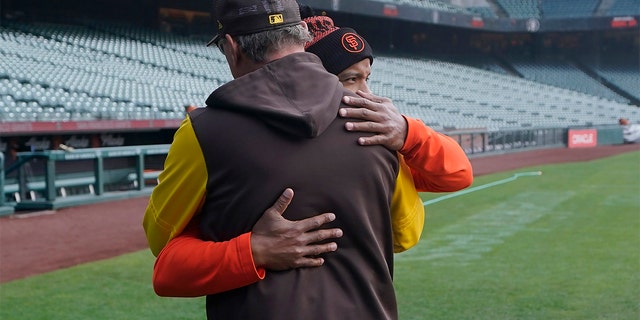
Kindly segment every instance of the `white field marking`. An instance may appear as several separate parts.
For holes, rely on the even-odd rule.
[[[618,206],[625,205],[629,206],[633,205],[640,208],[640,196],[625,195],[617,194],[609,194],[606,198],[600,205],[607,206]]]
[[[9,217],[12,219],[22,219],[40,216],[47,215],[51,215],[57,213],[57,211],[55,210],[43,210],[41,211],[36,211],[25,213],[14,214]]]
[[[465,189],[452,193],[430,200],[423,202],[424,206],[431,204],[444,200],[458,196],[481,190],[495,186],[513,181],[520,177],[527,176],[538,176],[542,175],[542,171],[536,171],[530,172],[517,173],[512,176],[511,177],[496,181],[482,185],[470,188]]]
[[[480,258],[486,253],[505,242],[507,238],[521,231],[527,230],[527,226],[549,214],[558,212],[554,208],[573,196],[574,192],[525,192],[514,197],[510,200],[498,204],[475,214],[457,223],[441,229],[427,232],[427,236],[413,248],[405,252],[396,255],[396,261],[428,261],[440,264],[464,264]],[[535,231],[541,231],[538,227]]]

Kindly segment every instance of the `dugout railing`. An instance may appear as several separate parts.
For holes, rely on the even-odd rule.
[[[4,193],[0,196],[0,216],[7,215],[14,213],[14,207],[10,205],[7,204],[5,200]],[[0,154],[0,190],[4,190],[5,188],[5,177],[4,166],[5,168],[4,159],[4,155],[1,151]]]
[[[119,199],[148,195],[156,184],[165,157],[169,149],[169,145],[153,145],[62,150],[50,150],[31,152],[18,152],[16,161],[8,167],[0,179],[3,192],[2,204],[14,207],[16,211],[31,210],[46,210]]]

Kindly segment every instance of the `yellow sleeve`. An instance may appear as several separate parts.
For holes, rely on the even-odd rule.
[[[194,215],[200,211],[206,195],[207,171],[203,155],[189,118],[187,116],[176,132],[172,144],[165,160],[163,172],[159,175],[159,183],[154,189],[151,195],[150,200],[143,219],[143,226],[149,246],[153,254],[157,256],[167,243],[177,235],[181,233]]]
[[[396,183],[396,187],[392,196],[391,213],[394,253],[402,252],[412,247],[418,243],[423,229],[425,217],[425,211],[423,203],[416,190],[410,169],[404,160],[403,156],[398,153],[400,168]]]

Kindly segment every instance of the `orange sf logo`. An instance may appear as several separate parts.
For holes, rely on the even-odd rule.
[[[342,44],[345,50],[352,53],[356,53],[360,52],[364,50],[364,42],[361,37],[354,33],[345,33],[342,37]]]

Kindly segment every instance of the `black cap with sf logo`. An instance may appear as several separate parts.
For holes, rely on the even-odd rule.
[[[355,30],[345,27],[341,28],[336,26],[331,18],[327,16],[311,16],[304,19],[313,38],[313,40],[305,44],[305,51],[316,54],[321,60],[326,70],[333,74],[337,75],[352,65],[365,59],[369,59],[371,65],[373,62],[373,53],[371,47],[365,39],[357,34]]]

